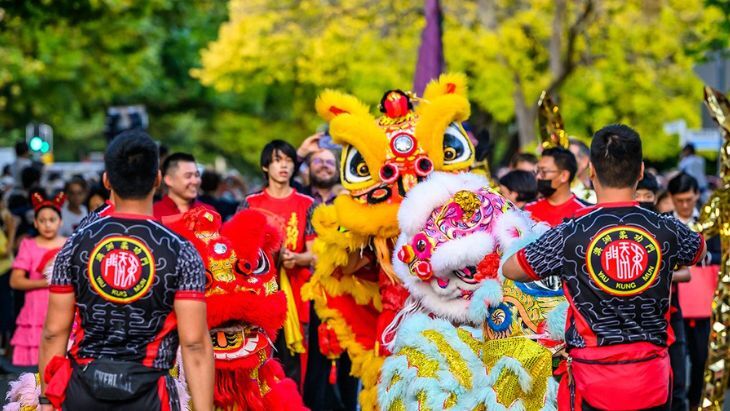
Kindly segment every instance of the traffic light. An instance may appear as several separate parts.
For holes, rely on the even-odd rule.
[[[42,156],[52,152],[53,148],[53,130],[49,125],[42,123],[29,123],[26,128],[26,142],[32,154],[33,153]]]

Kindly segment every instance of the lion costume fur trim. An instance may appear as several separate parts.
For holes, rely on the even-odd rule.
[[[326,304],[326,298],[318,298],[314,300],[316,312],[334,331],[342,348],[346,350],[351,360],[351,375],[359,376],[362,382],[362,389],[359,395],[359,401],[363,411],[373,411],[378,410],[377,401],[377,382],[379,374],[384,358],[377,355],[375,349],[368,349],[356,341],[354,333],[342,315],[335,309],[329,308]]]
[[[301,288],[303,298],[313,300],[323,298],[322,289],[331,296],[351,295],[357,304],[363,305],[372,304],[380,312],[382,306],[378,283],[359,279],[351,275],[332,275],[348,263],[351,253],[356,252],[368,246],[368,236],[359,235],[351,231],[341,231],[337,223],[336,212],[334,206],[320,206],[315,211],[312,218],[312,223],[318,235],[314,242],[313,250],[318,259],[311,280]]]

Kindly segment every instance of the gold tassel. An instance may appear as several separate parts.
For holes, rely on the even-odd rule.
[[[284,293],[286,297],[287,307],[287,313],[283,327],[286,344],[291,353],[302,353],[306,352],[303,342],[303,336],[301,332],[298,312],[293,293],[293,291],[285,269],[280,270],[280,288]]]
[[[391,260],[391,253],[387,238],[376,236],[373,239],[373,244],[375,248],[378,261],[383,271],[393,284],[400,284],[400,281],[393,268]]]

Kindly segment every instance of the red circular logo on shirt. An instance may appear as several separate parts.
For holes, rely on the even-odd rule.
[[[102,257],[101,265],[101,274],[105,281],[111,285],[114,289],[126,289],[139,283],[141,276],[141,262],[139,257],[129,250],[119,249],[114,249]]]
[[[88,265],[89,280],[94,290],[105,299],[119,303],[127,303],[135,301],[144,295],[150,289],[155,272],[154,260],[150,251],[145,244],[136,239],[128,237],[111,237],[105,239],[97,245],[91,254]]]
[[[642,229],[630,226],[619,226],[604,230],[597,234],[591,242],[587,250],[586,264],[590,277],[600,289],[612,295],[625,296],[631,296],[641,293],[654,283],[659,272],[661,257],[661,251],[654,237]]]
[[[604,273],[614,280],[620,282],[628,282],[633,281],[640,277],[646,270],[648,263],[648,253],[645,247],[641,244],[632,240],[620,240],[609,243],[603,250],[601,254],[601,266]]]

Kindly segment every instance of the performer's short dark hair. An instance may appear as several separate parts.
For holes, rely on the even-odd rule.
[[[577,162],[573,153],[566,149],[561,147],[554,147],[543,150],[542,157],[552,157],[558,169],[568,171],[570,176],[568,181],[572,181],[577,172]]]
[[[105,169],[110,184],[115,193],[122,199],[141,199],[147,196],[153,189],[159,167],[158,147],[149,135],[143,131],[135,129],[121,133],[110,142],[104,155]]]
[[[594,134],[591,145],[591,160],[599,182],[606,187],[618,188],[633,187],[639,180],[643,158],[641,140],[639,134],[630,127],[622,124],[605,126]]]
[[[692,176],[684,172],[681,172],[670,180],[668,183],[667,190],[671,195],[674,195],[691,191],[694,193],[699,193],[699,185],[696,179]]]

